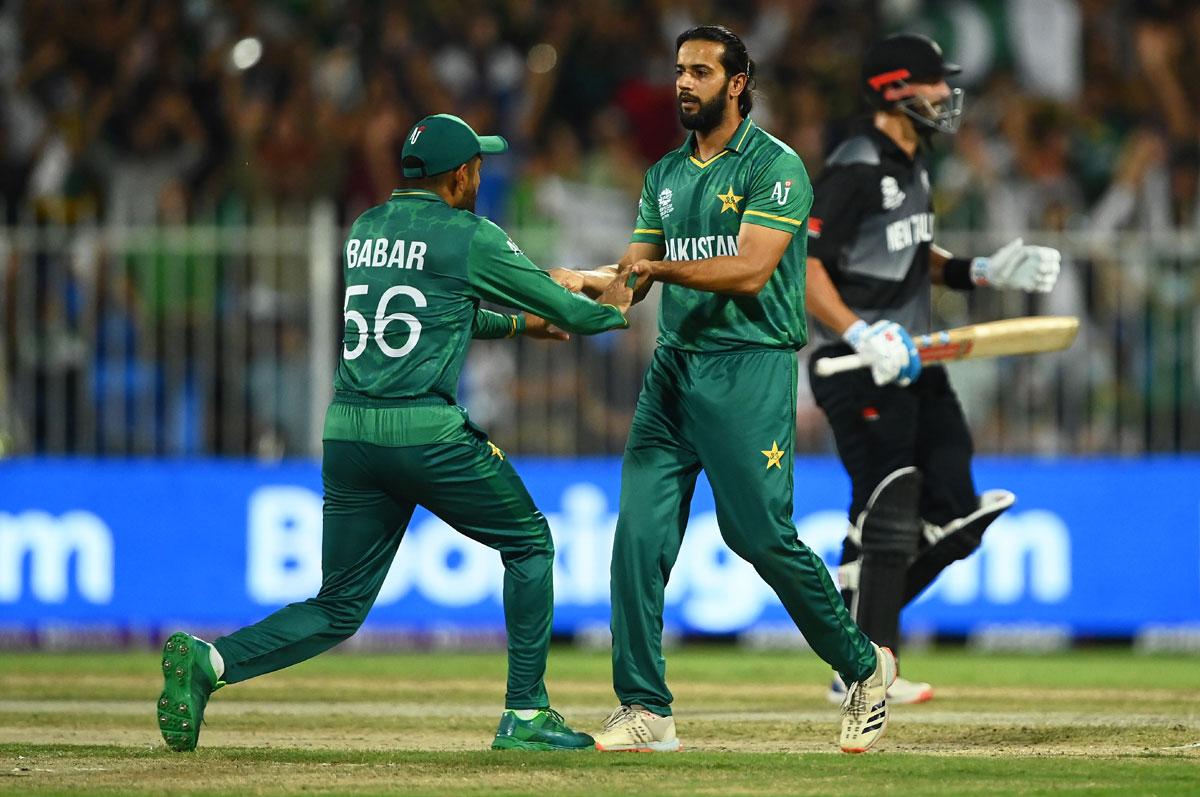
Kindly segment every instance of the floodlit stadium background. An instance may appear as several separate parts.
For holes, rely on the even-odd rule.
[[[479,211],[499,222],[540,266],[612,263],[625,249],[644,169],[682,139],[673,105],[673,36],[695,22],[723,21],[743,36],[759,66],[755,120],[798,150],[813,175],[862,110],[855,80],[863,45],[893,29],[930,32],[965,69],[966,125],[936,146],[937,240],[959,254],[986,254],[1016,235],[1063,250],[1064,276],[1051,296],[937,293],[935,327],[1027,314],[1074,314],[1084,320],[1078,343],[1062,355],[962,364],[951,369],[981,452],[977,485],[1016,490],[1019,505],[989,532],[983,552],[951,570],[905,618],[908,633],[1048,645],[1080,637],[1130,637],[1151,648],[1200,645],[1200,366],[1195,355],[1200,335],[1200,83],[1200,13],[1191,3],[1072,0],[832,2],[335,2],[9,2],[0,4],[0,638],[19,645],[75,638],[141,640],[177,623],[219,631],[311,594],[319,582],[319,432],[342,320],[338,248],[348,223],[396,184],[392,147],[420,115],[449,110],[514,142],[512,154],[487,159]],[[607,568],[621,449],[654,335],[653,301],[636,309],[633,330],[555,345],[519,340],[475,343],[459,392],[472,417],[509,451],[553,525],[559,549],[557,631],[602,638],[607,621]],[[502,630],[497,557],[419,513],[368,629],[397,640],[494,635]],[[788,621],[774,597],[719,542],[710,495],[701,490],[668,601],[671,632],[791,639]],[[838,550],[848,489],[823,419],[800,386],[796,518],[800,536],[832,560]],[[193,564],[208,576],[204,602],[169,606],[161,600],[163,578]]]

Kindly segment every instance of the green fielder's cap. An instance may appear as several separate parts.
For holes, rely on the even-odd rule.
[[[480,153],[492,154],[505,152],[508,148],[508,142],[501,136],[479,136],[464,120],[449,114],[435,114],[420,120],[409,132],[402,149],[402,160],[413,156],[422,162],[423,166],[402,166],[403,176],[407,178],[421,178],[436,175],[456,168]]]

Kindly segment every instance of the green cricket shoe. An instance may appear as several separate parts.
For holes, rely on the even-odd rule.
[[[540,751],[593,749],[594,741],[590,735],[572,730],[557,711],[548,708],[540,710],[531,720],[520,720],[512,710],[504,710],[492,746],[492,750],[529,750]]]
[[[181,752],[194,750],[197,745],[203,714],[211,693],[225,684],[217,678],[209,657],[210,644],[183,632],[176,632],[165,642],[161,664],[164,680],[164,687],[156,705],[158,724],[162,737],[170,749]]]

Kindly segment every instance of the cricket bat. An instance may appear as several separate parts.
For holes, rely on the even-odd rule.
[[[913,337],[922,363],[930,363],[1056,351],[1068,348],[1077,336],[1079,319],[1073,316],[1033,316],[1008,319],[965,326]],[[864,367],[868,365],[857,353],[838,357],[819,359],[814,366],[817,376],[828,376]]]

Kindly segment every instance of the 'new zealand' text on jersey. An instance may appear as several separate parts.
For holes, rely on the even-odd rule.
[[[929,256],[935,228],[928,171],[920,150],[912,160],[889,137],[872,127],[840,144],[826,161],[825,169],[816,181],[814,204],[809,222],[808,253],[821,261],[844,302],[869,324],[884,318],[899,323],[914,335],[931,331]]]
[[[468,211],[452,208],[431,191],[397,190],[388,202],[365,211],[352,225],[343,253],[345,327],[341,355],[334,380],[338,401],[351,398],[360,404],[386,406],[415,400],[431,404],[455,405],[459,376],[471,338],[503,337],[518,332],[519,319],[479,308],[482,299],[531,312],[567,330],[587,334],[627,325],[621,311],[566,291],[526,258],[517,245],[497,225]]]
[[[768,348],[800,348],[808,340],[804,310],[805,222],[812,203],[812,187],[802,162],[792,149],[745,118],[741,123],[725,149],[705,162],[696,158],[693,133],[682,147],[669,153],[647,171],[632,241],[664,245],[666,260],[681,261],[738,255],[738,234],[742,224],[755,224],[795,234],[773,275],[757,296],[730,296],[664,283],[659,314],[659,345],[699,352]]]

